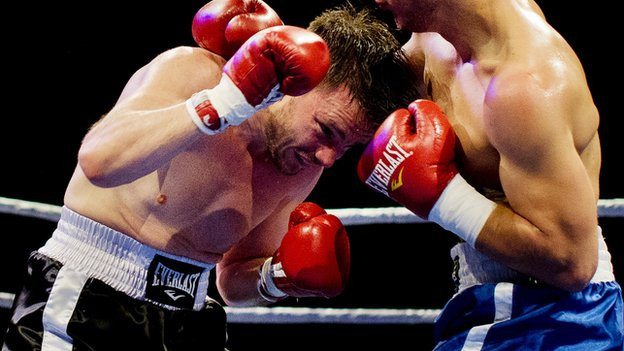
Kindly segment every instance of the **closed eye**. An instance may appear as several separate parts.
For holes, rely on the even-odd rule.
[[[319,125],[322,133],[323,133],[323,135],[329,139],[332,139],[334,135],[333,129],[321,122],[318,122]]]

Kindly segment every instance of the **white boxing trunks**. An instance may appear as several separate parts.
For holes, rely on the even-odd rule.
[[[2,350],[78,351],[155,349],[160,350],[224,350],[226,337],[226,319],[224,309],[215,301],[207,298],[209,275],[213,265],[166,253],[147,246],[125,235],[70,210],[64,207],[57,228],[44,246],[30,256],[23,287],[15,300]]]

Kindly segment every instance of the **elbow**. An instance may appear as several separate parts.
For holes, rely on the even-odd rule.
[[[87,179],[93,184],[99,187],[108,188],[117,185],[112,182],[111,178],[107,172],[102,157],[94,150],[86,145],[83,144],[78,153],[78,165]]]
[[[80,149],[78,153],[78,164],[86,178],[92,183],[98,185],[98,183],[102,181],[102,175],[101,168],[96,158],[93,154],[88,148],[83,145]]]
[[[558,286],[563,289],[570,292],[577,292],[582,290],[587,287],[596,272],[598,263],[596,259],[586,258],[584,259],[574,258],[567,261],[563,266],[560,274],[559,275],[559,282]]]
[[[236,274],[228,269],[225,271],[218,271],[216,282],[217,289],[221,298],[227,306],[236,307],[250,307],[259,305],[254,300],[249,298],[242,290],[237,287],[235,281],[236,277],[228,276],[231,273]]]
[[[219,289],[219,292],[222,299],[225,304],[226,305],[230,307],[252,307],[256,305],[247,301],[238,299],[234,296],[230,294],[224,293],[223,290]]]
[[[221,298],[225,304],[225,305],[235,307],[244,307],[244,303],[234,294],[231,293],[232,290],[227,288],[227,287],[219,276],[218,276],[216,281],[217,289]]]
[[[226,305],[232,307],[253,307],[259,305],[255,301],[245,298],[239,294],[235,293],[232,293],[232,289],[226,289],[219,285],[217,288],[220,296],[225,304]]]

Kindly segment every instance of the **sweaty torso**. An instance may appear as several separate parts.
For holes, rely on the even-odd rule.
[[[131,183],[111,188],[102,188],[90,184],[78,166],[66,191],[65,205],[81,214],[111,227],[155,248],[203,261],[216,263],[225,252],[283,204],[289,200],[288,196],[302,178],[280,175],[271,163],[264,160],[254,160],[243,144],[238,144],[235,135],[222,135],[181,154],[159,170]]]
[[[569,80],[569,86],[587,86],[582,68],[571,48],[553,29],[544,22],[538,26],[533,25],[539,15],[527,8],[513,14],[510,36],[514,36],[511,46],[501,47],[499,51],[483,55],[473,60],[462,60],[453,46],[437,33],[424,33],[419,35],[417,46],[423,51],[425,64],[422,90],[428,98],[433,100],[441,106],[447,115],[458,137],[459,142],[456,149],[458,167],[462,175],[489,197],[502,200],[504,196],[499,176],[500,155],[491,143],[485,123],[496,123],[496,121],[486,121],[484,110],[488,108],[485,104],[486,94],[497,94],[489,87],[498,75],[526,66],[526,73],[540,75],[539,79],[548,80],[554,76]],[[589,91],[573,92],[579,95],[575,102],[579,105],[569,109],[572,113],[566,117],[565,123],[569,123],[572,131],[575,145],[598,195],[598,180],[600,161],[600,148],[597,134],[598,116],[593,104]],[[412,43],[408,43],[405,48],[409,49]],[[565,67],[566,72],[561,72],[561,67]],[[544,95],[544,101],[548,102],[548,97]]]
[[[65,194],[65,205],[76,212],[119,231],[157,249],[211,263],[217,263],[224,253],[270,216],[294,201],[291,195],[299,194],[302,184],[314,184],[320,175],[319,169],[304,171],[294,176],[281,174],[264,152],[253,149],[237,127],[231,127],[221,134],[205,137],[152,173],[126,184],[109,188],[98,187],[89,181],[78,166],[75,171]],[[275,228],[277,233],[284,228]]]

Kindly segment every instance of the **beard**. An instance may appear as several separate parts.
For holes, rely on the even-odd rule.
[[[288,113],[288,107],[283,110],[272,114],[268,117],[265,129],[266,144],[269,156],[275,167],[282,173],[289,175],[295,175],[304,168],[295,155],[294,149],[288,156],[288,150],[294,147],[295,142],[294,133],[288,128],[288,124],[292,122]]]

